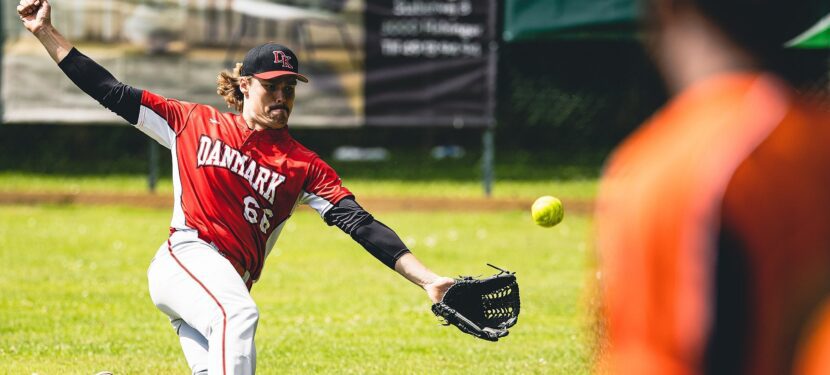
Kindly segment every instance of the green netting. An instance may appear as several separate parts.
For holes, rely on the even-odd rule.
[[[508,42],[546,38],[577,37],[605,38],[612,37],[631,37],[634,33],[639,15],[639,7],[637,1],[624,0],[508,0],[505,3],[503,39]]]

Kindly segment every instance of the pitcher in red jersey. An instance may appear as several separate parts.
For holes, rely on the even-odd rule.
[[[255,333],[259,317],[257,307],[249,293],[251,286],[259,279],[264,262],[287,220],[298,204],[307,204],[317,211],[328,225],[339,227],[384,264],[424,289],[432,302],[438,302],[455,280],[436,275],[417,260],[394,232],[363,209],[332,168],[316,155],[292,138],[288,130],[288,121],[294,105],[294,94],[297,83],[309,80],[299,72],[300,62],[291,50],[279,44],[269,43],[251,49],[234,71],[220,74],[218,92],[239,114],[222,112],[209,106],[170,99],[120,83],[110,73],[74,48],[51,24],[51,8],[48,0],[21,0],[17,9],[24,26],[36,36],[59,66],[79,88],[170,150],[173,162],[174,203],[169,239],[159,249],[148,271],[150,294],[157,307],[169,317],[193,374],[253,374],[256,368]]]

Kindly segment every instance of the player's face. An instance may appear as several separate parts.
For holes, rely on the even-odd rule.
[[[241,85],[246,98],[243,111],[247,112],[245,117],[254,123],[254,129],[275,129],[285,127],[293,107],[295,95],[296,77],[279,77],[271,80],[263,80],[256,78],[249,78],[246,85]]]

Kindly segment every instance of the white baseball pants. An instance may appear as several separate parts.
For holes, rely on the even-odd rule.
[[[179,337],[184,354],[193,374],[227,375],[254,374],[256,358],[254,338],[259,316],[257,307],[242,279],[228,260],[218,253],[215,247],[199,239],[193,233],[174,232],[168,241],[160,247],[148,270],[149,291],[154,304],[168,316]]]

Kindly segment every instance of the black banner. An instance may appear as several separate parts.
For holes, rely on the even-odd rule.
[[[491,126],[493,119],[493,96],[495,69],[495,0],[367,0],[364,17],[366,62],[365,67],[365,113],[367,125],[388,126]]]

